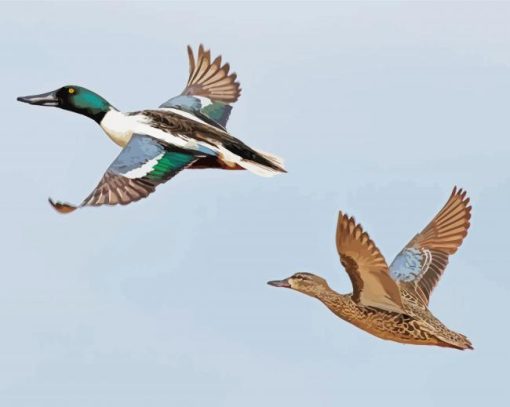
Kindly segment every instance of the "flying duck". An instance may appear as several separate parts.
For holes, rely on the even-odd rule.
[[[115,143],[124,148],[108,168],[99,183],[89,196],[79,206],[48,200],[59,213],[69,213],[80,207],[121,204],[125,205],[146,197],[154,191],[158,185],[167,181],[184,169],[193,168],[245,169],[261,176],[271,176],[285,171],[282,160],[274,155],[252,148],[228,133],[225,127],[232,108],[230,104],[239,98],[241,90],[235,73],[229,73],[230,67],[228,63],[222,65],[221,56],[211,59],[210,51],[200,45],[196,61],[192,50],[188,45],[189,67],[189,78],[183,93],[168,100],[157,108],[125,113],[118,110],[100,95],[80,86],[69,85],[47,93],[31,96],[17,97],[18,101],[36,105],[57,107],[84,115],[94,120]]]
[[[353,294],[340,294],[331,289],[324,279],[309,273],[298,273],[284,280],[267,282],[273,286],[290,288],[320,300],[337,316],[363,330],[380,338],[407,344],[432,345],[460,349],[473,349],[471,342],[463,335],[450,330],[429,311],[428,306],[430,296],[448,264],[449,256],[455,253],[467,234],[470,225],[471,207],[465,191],[455,188],[446,204],[426,227],[410,241],[389,266],[378,248],[354,218],[340,212],[337,226],[336,243],[341,263],[349,276],[353,287]]]

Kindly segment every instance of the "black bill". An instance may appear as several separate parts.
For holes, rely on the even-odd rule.
[[[35,105],[48,106],[59,106],[59,101],[55,91],[50,92],[37,95],[18,97],[17,99],[18,101]]]

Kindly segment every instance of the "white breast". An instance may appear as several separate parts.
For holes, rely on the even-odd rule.
[[[205,146],[208,150],[219,151],[219,147],[205,142],[199,142],[184,135],[180,134],[173,134],[151,126],[149,118],[142,114],[128,115],[114,109],[110,109],[99,124],[105,132],[118,146],[125,147],[134,133],[145,134],[166,142],[167,143],[187,150],[202,151],[201,145]],[[182,112],[175,109],[160,109],[162,110],[171,111],[182,116],[196,121],[207,126],[210,126],[201,120],[186,112]],[[230,152],[225,151],[226,155]]]
[[[129,141],[137,124],[137,119],[133,116],[128,116],[123,113],[113,109],[111,109],[105,115],[103,119],[101,120],[100,125],[107,135],[119,146],[124,147]]]

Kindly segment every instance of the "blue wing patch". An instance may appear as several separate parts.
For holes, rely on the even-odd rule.
[[[210,124],[220,128],[224,130],[226,126],[229,117],[232,110],[231,106],[222,102],[214,102],[205,97],[198,97],[187,95],[180,95],[170,99],[158,107],[163,108],[173,108],[181,110],[194,115]]]
[[[192,96],[183,95],[179,95],[171,98],[159,106],[161,108],[177,108],[192,113],[196,112],[200,112],[202,105],[201,101],[197,98]]]
[[[398,254],[389,267],[390,274],[394,280],[401,282],[411,282],[422,276],[427,260],[427,253],[414,248],[406,248]]]
[[[123,174],[140,167],[144,163],[162,154],[165,150],[162,144],[150,136],[135,134],[113,162],[108,169],[116,173]]]
[[[112,205],[120,204],[125,205],[146,197],[154,191],[158,185],[167,181],[205,155],[176,149],[172,149],[149,136],[140,134],[134,134],[126,146],[108,168],[99,183],[89,196],[81,203],[78,207],[89,206]],[[50,199],[52,206],[61,213],[69,213],[75,210],[77,206],[60,202],[54,202]]]

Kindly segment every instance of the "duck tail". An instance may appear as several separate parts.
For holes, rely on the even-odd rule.
[[[440,346],[448,347],[460,350],[473,350],[474,348],[472,344],[468,338],[462,334],[454,333],[455,335],[451,337],[447,338],[440,338],[441,343]]]
[[[238,140],[233,139],[228,142],[224,142],[220,149],[220,155],[222,160],[228,163],[234,163],[247,170],[261,176],[267,177],[271,177],[279,173],[286,173],[282,159],[272,154],[251,148]]]
[[[462,335],[462,341],[460,341],[455,345],[458,345],[457,349],[464,350],[468,349],[470,350],[474,350],[474,348],[472,344],[468,338]]]
[[[251,172],[257,175],[265,177],[271,177],[279,173],[287,173],[283,166],[283,160],[276,156],[258,151],[255,150],[259,157],[253,159],[249,159],[243,158],[238,164],[242,167]]]
[[[269,166],[263,164],[263,166],[268,167],[270,168],[272,172],[277,173],[287,173],[286,169],[284,167],[284,161],[281,157],[261,150],[255,149],[254,150],[255,152],[263,158],[266,163],[270,164]]]

